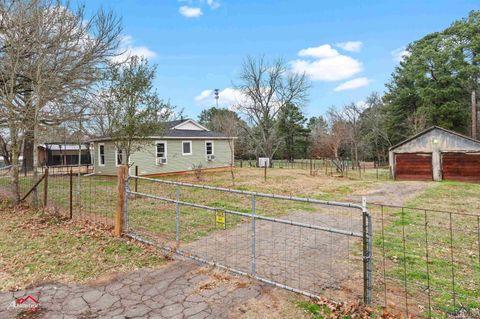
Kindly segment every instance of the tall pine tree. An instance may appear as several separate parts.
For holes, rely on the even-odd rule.
[[[304,127],[307,120],[299,107],[289,102],[281,111],[278,120],[278,127],[279,133],[283,141],[283,154],[285,158],[291,161],[297,158],[304,158],[308,155],[309,131]]]

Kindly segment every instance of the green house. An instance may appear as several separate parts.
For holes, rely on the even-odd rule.
[[[188,172],[199,166],[208,171],[231,167],[232,163],[232,157],[235,137],[229,137],[222,133],[211,131],[198,123],[189,119],[168,122],[166,131],[160,136],[150,136],[142,144],[142,149],[131,154],[129,161],[130,167],[130,174],[134,173],[133,168],[138,165],[138,175],[147,176]],[[116,175],[118,168],[122,162],[122,151],[117,149],[114,143],[110,138],[105,137],[90,140],[91,156],[94,166],[94,173],[98,175]]]

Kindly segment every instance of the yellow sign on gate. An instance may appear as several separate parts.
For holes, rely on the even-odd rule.
[[[226,229],[226,215],[224,211],[220,211],[216,210],[215,213],[215,217],[216,227]]]

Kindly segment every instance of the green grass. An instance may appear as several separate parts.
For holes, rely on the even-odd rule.
[[[384,211],[386,219],[383,237],[378,230],[374,243],[378,253],[375,257],[375,263],[379,272],[383,271],[381,251],[385,248],[387,285],[397,282],[398,287],[403,287],[406,279],[410,302],[409,308],[416,308],[416,304],[423,304],[426,308],[421,314],[428,316],[428,287],[430,287],[430,295],[433,314],[438,315],[445,312],[454,313],[462,307],[473,308],[480,308],[480,273],[478,216],[461,215],[461,213],[478,213],[480,206],[480,184],[454,182],[431,183],[424,193],[407,203],[408,209],[389,208]],[[442,212],[421,210],[426,207]],[[426,254],[428,246],[428,265]]]
[[[419,304],[428,305],[427,285],[430,280],[433,312],[456,311],[460,306],[479,307],[480,267],[478,256],[478,217],[452,214],[453,237],[450,237],[450,215],[438,212],[427,212],[427,221],[429,260],[429,277],[426,270],[425,213],[419,208],[425,208],[464,213],[480,213],[480,185],[470,183],[442,182],[429,184],[425,192],[407,203],[411,209],[402,210],[395,208],[385,209],[385,236],[382,237],[379,218],[374,219],[375,269],[377,278],[383,277],[383,267],[382,251],[385,246],[387,285],[394,285],[398,295],[389,292],[389,297],[402,309],[404,281],[406,277],[409,296],[409,308],[416,308]],[[166,179],[231,188],[248,191],[300,196],[326,200],[341,200],[351,194],[362,194],[371,189],[379,189],[386,181],[360,180],[349,174],[349,178],[336,178],[321,176],[309,176],[308,171],[295,169],[273,169],[268,171],[268,179],[263,181],[263,169],[245,168],[236,171],[235,186],[231,181],[229,172],[205,174],[199,182],[192,176],[171,176]],[[132,229],[165,241],[175,241],[175,205],[144,198],[129,201],[129,221]],[[77,205],[77,195],[74,187],[74,214],[82,214],[102,220],[110,220],[114,216],[116,201],[116,182],[115,178],[95,177],[82,177],[81,207]],[[181,200],[223,209],[228,209],[246,213],[251,213],[251,196],[247,196],[181,187]],[[202,209],[181,206],[181,240],[188,243],[216,230],[213,212]],[[315,211],[319,208],[312,204],[257,198],[257,214],[278,217],[297,211]],[[49,201],[64,210],[68,210],[69,183],[68,176],[50,178],[49,184]],[[137,188],[141,192],[175,199],[176,186],[140,181]],[[232,228],[241,223],[249,222],[248,218],[227,215],[227,228]],[[450,245],[454,246],[455,304],[453,302],[452,267]],[[381,297],[384,288],[378,284],[375,289]],[[28,176],[22,183],[27,186],[31,181]],[[366,175],[376,174],[375,170],[367,170]],[[379,217],[379,211],[372,208],[375,217]],[[405,241],[402,235],[405,229]],[[405,244],[405,256],[402,250]]]

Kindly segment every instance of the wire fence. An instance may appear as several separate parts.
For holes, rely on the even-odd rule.
[[[388,164],[376,162],[360,162],[355,166],[351,160],[336,160],[329,158],[317,158],[315,159],[296,159],[292,161],[287,160],[275,159],[271,161],[270,169],[296,169],[310,171],[310,175],[321,176],[329,176],[346,177],[351,179],[372,180],[391,180],[392,178]],[[240,168],[247,167],[258,167],[258,164],[256,160],[245,160],[237,159],[235,162],[235,166]]]
[[[79,219],[84,219],[96,222],[113,225],[116,206],[116,176],[103,176],[89,175],[90,170],[82,167],[75,170],[71,167],[55,167],[52,169],[38,168],[36,181],[33,172],[26,175],[19,175],[19,188],[20,198],[38,207],[43,207],[68,218]],[[11,168],[0,170],[0,197],[13,198],[11,179]]]
[[[130,178],[129,185],[131,192],[128,202],[128,230],[146,240],[175,251],[180,248],[186,254],[252,274],[252,237],[255,233],[255,276],[293,288],[339,300],[362,299],[362,241],[358,237],[325,231],[326,228],[362,233],[362,217],[356,210],[304,201],[295,201],[257,196],[255,200],[255,232],[252,225],[252,196],[246,192],[232,193],[178,184],[171,184],[138,178]],[[372,218],[373,236],[373,304],[399,309],[407,316],[442,317],[447,313],[457,313],[462,309],[480,309],[480,216],[479,212],[463,213],[377,204],[369,204],[368,209]],[[112,225],[116,206],[116,177],[92,176],[70,172],[51,174],[37,186],[37,195],[39,203],[68,217],[90,220]],[[0,195],[9,196],[11,168],[2,168],[0,172]],[[32,176],[21,176],[20,181],[21,195],[25,194],[35,184]],[[135,193],[145,194],[170,200],[146,197]],[[294,222],[316,227],[292,226]],[[46,204],[44,194],[45,186],[47,190]],[[27,199],[32,200],[33,192]]]
[[[480,215],[406,207],[370,204],[369,209],[372,216],[374,228],[374,302],[381,305],[401,309],[407,317],[411,315],[433,318],[442,317],[447,313],[454,314],[463,309],[480,309]]]
[[[172,252],[256,278],[261,281],[309,296],[327,295],[335,299],[351,298],[369,301],[371,294],[369,242],[371,238],[368,234],[368,212],[357,204],[344,203],[251,192],[138,177],[130,177],[127,193],[127,229],[130,236]],[[349,294],[345,293],[348,285]]]

